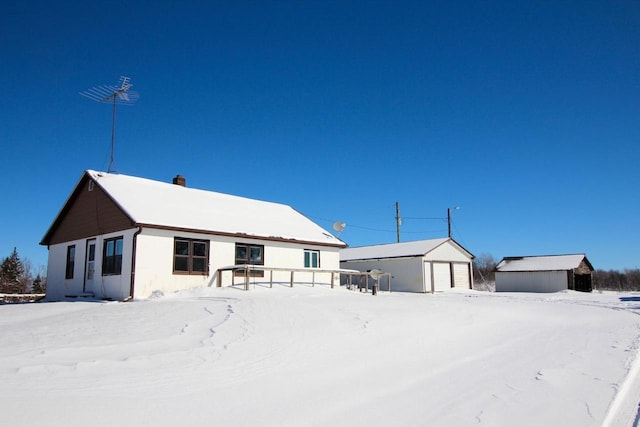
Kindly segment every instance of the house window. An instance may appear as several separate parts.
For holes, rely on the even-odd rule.
[[[264,245],[253,245],[236,243],[235,265],[247,264],[256,265],[264,265]],[[264,276],[264,271],[250,271],[251,276],[262,277]],[[245,274],[244,270],[236,270],[236,275],[243,275]]]
[[[305,250],[304,253],[304,267],[307,268],[319,268],[320,266],[320,255],[319,251],[313,250]]]
[[[175,238],[174,243],[174,261],[173,272],[179,274],[195,274],[204,275],[208,274],[208,267],[209,241],[189,239],[185,238]]]
[[[107,239],[104,241],[103,250],[102,275],[120,275],[122,268],[123,241],[123,237],[118,237],[116,238]]]
[[[75,245],[72,245],[67,247],[66,265],[65,278],[68,279],[73,279],[74,274],[75,256]]]

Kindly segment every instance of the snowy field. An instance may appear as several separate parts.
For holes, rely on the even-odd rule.
[[[260,426],[633,426],[640,398],[638,349],[640,342],[640,295],[612,293],[503,294],[468,291],[431,295],[396,293],[365,294],[340,288],[301,286],[276,286],[272,289],[257,286],[248,291],[231,288],[204,289],[132,302],[71,302],[0,305],[0,424],[11,426],[199,426],[209,425]]]

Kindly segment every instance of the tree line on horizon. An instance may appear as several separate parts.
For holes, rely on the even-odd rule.
[[[46,277],[41,268],[37,271],[28,259],[21,259],[15,247],[13,252],[2,260],[0,267],[0,293],[7,294],[42,294],[46,292]],[[608,270],[597,269],[593,272],[592,279],[593,288],[597,290],[630,291],[640,291],[640,269]],[[473,275],[474,289],[485,290],[495,290],[495,268],[498,262],[491,254],[483,253],[473,260]]]
[[[630,291],[640,291],[640,269],[608,270],[597,269],[592,274],[592,285],[595,290]],[[474,289],[481,289],[485,290],[490,289],[495,286],[495,268],[498,262],[491,254],[484,253],[473,259],[473,269]]]

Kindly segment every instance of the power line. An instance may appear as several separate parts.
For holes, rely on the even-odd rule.
[[[442,220],[446,221],[446,218],[442,217],[406,217],[404,216],[401,218],[406,219],[425,220]]]
[[[396,233],[397,230],[387,229],[383,229],[366,226],[359,225],[355,225],[347,222],[347,227],[350,228],[364,229],[364,230],[380,232],[389,233]],[[426,230],[422,231],[403,231],[403,233],[410,234],[424,234],[437,233],[442,231],[440,230]],[[313,218],[319,220],[330,222],[335,222],[335,220],[316,216],[310,215],[306,215],[310,218]]]

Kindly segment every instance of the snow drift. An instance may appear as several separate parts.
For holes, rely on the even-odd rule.
[[[368,294],[319,286],[277,287],[271,289],[255,286],[249,292],[231,288],[194,290],[169,296],[131,302],[60,302],[0,306],[0,398],[3,421],[15,426],[40,425],[94,426],[133,425],[163,426],[228,424],[238,426],[268,425],[289,426],[422,426],[427,425],[548,426],[633,425],[640,392],[636,362],[640,333],[640,296],[614,293],[500,294],[469,291],[446,292],[433,295],[390,293]]]

